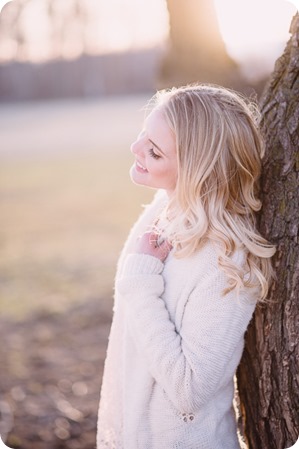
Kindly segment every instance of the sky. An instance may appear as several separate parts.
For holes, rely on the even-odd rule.
[[[64,19],[69,12],[71,0],[52,1],[61,20],[57,25],[58,32],[63,33],[67,36],[63,49],[59,49],[64,57],[73,58],[79,55],[82,51],[82,35],[89,53],[99,53],[117,51],[161,45],[165,45],[168,33],[168,18],[165,0],[81,0],[88,25],[84,30],[73,20],[66,28]],[[243,66],[245,71],[254,76],[264,72],[271,71],[275,60],[282,52],[289,37],[289,28],[292,16],[296,13],[296,6],[288,0],[214,0],[221,32],[228,51],[233,58]],[[57,49],[51,44],[54,40],[47,17],[47,0],[31,0],[23,13],[22,26],[30,45],[26,52],[19,57],[36,61],[50,58]],[[0,60],[11,59],[15,53],[15,44],[12,39],[2,39],[0,41]],[[5,14],[13,16],[14,0],[4,7],[1,15]],[[4,0],[0,0],[0,9],[3,4]],[[299,0],[292,0],[298,4]]]
[[[290,36],[289,30],[292,18],[296,12],[299,0],[288,1],[283,0],[214,0],[221,32],[225,42],[227,49],[231,56],[243,65],[244,69],[248,74],[254,76],[272,71],[274,61],[282,53],[286,43]]]

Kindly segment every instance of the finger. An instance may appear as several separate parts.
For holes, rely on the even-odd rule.
[[[161,244],[160,246],[164,248],[164,250],[166,250],[170,251],[172,249],[172,245],[171,244],[168,240],[164,240]]]
[[[172,246],[166,239],[165,242],[164,240],[158,248],[157,248],[161,259],[164,260],[166,259],[172,248]]]
[[[151,246],[157,247],[159,246],[158,243],[158,235],[156,233],[152,232],[149,235],[149,242]]]

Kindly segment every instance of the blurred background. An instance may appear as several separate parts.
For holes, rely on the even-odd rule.
[[[104,361],[113,306],[113,281],[117,259],[128,231],[145,204],[151,200],[153,192],[131,184],[128,173],[132,160],[129,149],[142,124],[145,104],[157,89],[198,81],[216,83],[236,89],[257,100],[261,96],[270,74],[289,37],[289,27],[296,10],[292,3],[284,0],[150,0],[14,0],[0,3],[0,191],[1,210],[0,231],[1,258],[0,263],[0,363],[0,435],[7,445],[17,449],[95,448],[96,416]]]

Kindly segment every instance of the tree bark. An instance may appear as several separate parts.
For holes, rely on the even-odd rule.
[[[229,84],[231,79],[235,79],[240,74],[237,74],[237,65],[229,56],[226,51],[224,43],[220,33],[216,12],[212,0],[167,0],[167,6],[169,14],[169,23],[170,27],[169,38],[169,47],[162,62],[158,84],[161,86],[176,85],[180,85],[193,82],[205,82],[225,84]]]
[[[299,248],[298,235],[299,213],[299,14],[294,17],[291,27],[291,37],[282,56],[278,60],[266,91],[261,101],[262,127],[266,141],[266,151],[261,182],[261,194],[263,206],[259,219],[259,225],[262,235],[277,246],[277,251],[273,259],[273,263],[277,278],[272,284],[268,297],[269,303],[265,306],[258,306],[248,329],[243,357],[237,373],[238,387],[241,406],[241,424],[249,449],[283,449],[291,447],[298,440],[299,428],[299,347],[298,343],[299,325]]]

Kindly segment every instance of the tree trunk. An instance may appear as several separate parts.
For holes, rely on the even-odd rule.
[[[167,0],[167,6],[169,14],[169,23],[170,27],[169,38],[169,47],[161,66],[159,83],[161,87],[167,85],[180,85],[196,81],[229,84],[229,80],[237,78],[237,65],[227,54],[219,29],[217,17],[212,0]]]
[[[292,35],[281,58],[276,63],[274,71],[261,103],[262,125],[266,140],[266,152],[263,164],[263,172],[261,183],[263,206],[260,216],[260,231],[268,240],[277,246],[277,252],[273,260],[277,278],[273,283],[268,296],[269,304],[265,306],[258,306],[247,333],[245,349],[237,375],[241,409],[241,423],[249,449],[283,449],[291,447],[297,440],[299,435],[299,347],[298,342],[299,320],[299,246],[298,235],[299,213],[299,14],[294,17],[291,27]]]

